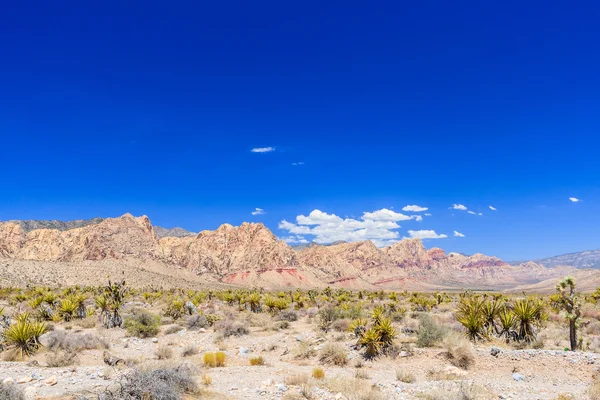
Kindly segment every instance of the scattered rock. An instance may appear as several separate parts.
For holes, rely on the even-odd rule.
[[[6,378],[1,382],[5,385],[9,385],[14,384],[14,379],[9,377],[7,378]]]
[[[22,377],[18,377],[16,382],[19,384],[22,384],[31,382],[34,379],[30,376],[20,376]]]
[[[52,376],[44,381],[44,384],[47,386],[53,386],[57,384],[58,383],[58,379],[54,376]]]
[[[513,373],[512,378],[516,381],[525,381],[525,376],[519,373]]]
[[[110,366],[124,365],[125,361],[122,359],[115,356],[111,354],[107,351],[105,350],[103,353],[103,357],[104,363]]]
[[[158,338],[153,338],[151,339],[152,343],[157,343],[158,342]]]
[[[501,353],[501,349],[497,347],[492,347],[490,352],[492,356],[498,357],[497,356]]]

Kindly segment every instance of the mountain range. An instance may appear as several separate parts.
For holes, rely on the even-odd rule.
[[[60,268],[60,274],[66,278],[78,276],[79,268],[93,268],[97,271],[121,269],[123,274],[137,271],[135,284],[145,284],[146,271],[156,281],[177,279],[177,283],[187,279],[199,284],[217,284],[264,288],[336,286],[357,289],[432,290],[472,289],[499,290],[517,289],[525,285],[539,285],[543,282],[577,272],[572,266],[548,268],[539,263],[530,261],[512,265],[495,257],[479,254],[469,256],[457,253],[447,253],[439,248],[426,249],[420,239],[406,239],[380,249],[370,241],[334,243],[326,246],[317,244],[293,248],[277,237],[261,223],[244,223],[237,227],[225,223],[214,231],[206,230],[196,234],[180,228],[166,229],[152,225],[147,216],[137,217],[125,213],[122,217],[64,222],[56,221],[8,221],[0,224],[0,274],[4,272],[11,284],[20,284],[21,277],[31,284],[45,277],[39,266],[49,270]],[[85,273],[85,282],[104,281],[106,275]],[[36,266],[34,278],[18,270],[30,264]],[[592,273],[592,281],[598,277]]]

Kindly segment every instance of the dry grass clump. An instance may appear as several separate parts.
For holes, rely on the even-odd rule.
[[[318,367],[314,367],[312,373],[312,377],[319,380],[323,379],[325,377],[325,373],[323,369],[323,368]]]
[[[212,383],[212,379],[209,375],[203,374],[201,377],[202,384],[206,386],[210,386]]]
[[[0,400],[25,400],[25,396],[21,388],[14,384],[0,384]]]
[[[456,380],[460,378],[460,377],[450,371],[435,368],[427,371],[426,376],[427,380],[434,381],[441,381]]]
[[[249,361],[251,366],[257,366],[264,365],[264,360],[262,356],[258,356],[254,357],[251,357]]]
[[[133,310],[133,314],[125,319],[124,325],[129,335],[144,338],[153,337],[159,332],[159,328],[161,325],[161,319],[159,315],[155,315],[145,310],[138,310]]]
[[[458,334],[450,334],[444,340],[444,346],[447,352],[446,355],[449,361],[455,366],[466,370],[470,368],[475,361],[475,356],[472,344],[465,337]]]
[[[208,367],[224,367],[225,365],[226,356],[224,352],[218,352],[214,353],[205,353],[203,357],[203,361],[205,366]]]
[[[600,400],[600,381],[596,381],[591,385],[590,386],[587,391],[587,394],[590,400]]]
[[[78,362],[77,353],[70,351],[54,351],[47,353],[45,358],[48,367],[53,368],[64,367],[72,365]]]
[[[158,360],[167,360],[172,358],[173,356],[173,351],[170,347],[162,345],[160,345],[157,349],[155,353],[156,357],[157,356]]]
[[[102,392],[99,396],[99,400],[128,400],[151,399],[178,400],[182,398],[182,394],[187,393],[192,394],[198,392],[198,387],[194,378],[194,372],[190,366],[186,364],[182,364],[173,368],[159,368],[147,371],[134,370],[119,379],[118,385],[114,385],[114,390]]]
[[[277,316],[277,320],[282,321],[294,322],[298,320],[298,314],[296,311],[290,310],[285,310],[280,312]]]
[[[167,327],[164,332],[165,335],[169,335],[177,333],[181,331],[182,331],[183,327],[179,325],[172,325],[168,327]]]
[[[182,351],[182,357],[187,357],[195,355],[199,353],[199,351],[197,347],[192,343],[190,343],[185,346]]]
[[[462,382],[458,388],[445,388],[435,389],[429,392],[420,394],[419,397],[425,400],[481,400],[490,398],[489,394],[487,393],[485,389],[472,383]]]
[[[317,352],[316,351],[312,346],[307,343],[303,342],[301,342],[298,347],[295,348],[292,352],[294,358],[299,359],[309,359],[315,356],[316,356]]]
[[[329,379],[324,382],[324,386],[331,392],[340,392],[349,400],[385,400],[383,395],[376,386],[365,384],[364,380],[358,379],[351,379],[339,377],[334,377],[336,378]]]
[[[447,332],[445,328],[437,323],[427,314],[423,314],[420,318],[420,325],[419,330],[417,336],[417,347],[432,347],[440,343],[445,336]]]
[[[366,371],[362,369],[358,368],[356,368],[355,371],[355,378],[358,379],[370,379],[370,378]]]
[[[327,364],[333,365],[342,366],[346,365],[347,361],[347,354],[345,349],[341,345],[334,343],[328,343],[320,352],[319,359],[322,363]]]
[[[286,377],[284,381],[286,385],[293,386],[301,386],[305,384],[308,384],[309,378],[308,374],[298,374]]]
[[[412,383],[416,382],[416,377],[412,373],[398,369],[396,371],[396,379],[401,382],[406,383]]]

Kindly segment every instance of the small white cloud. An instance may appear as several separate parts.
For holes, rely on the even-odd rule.
[[[250,213],[253,215],[261,215],[265,214],[265,213],[264,209],[260,208],[255,208],[255,210]]]
[[[291,236],[281,237],[280,240],[282,240],[289,244],[305,244],[310,243],[305,238],[299,235],[293,235],[295,236]]]
[[[417,205],[408,205],[402,208],[403,211],[412,212],[418,212],[427,211],[428,209],[429,208],[419,206]]]
[[[293,162],[292,165],[294,166],[298,166],[303,165],[306,163],[302,162]]]
[[[275,147],[260,147],[258,148],[252,148],[250,151],[254,153],[266,153],[275,151]]]
[[[430,213],[425,213],[424,216],[432,216],[432,214]]]
[[[426,239],[438,239],[447,238],[447,235],[443,234],[438,234],[433,230],[409,230],[408,232],[411,238]]]
[[[476,215],[483,216],[483,213],[480,212]]]
[[[571,197],[568,199],[572,202],[576,203],[581,201],[581,200],[575,197]]]
[[[453,204],[452,209],[466,211],[467,209],[467,207],[461,204]]]
[[[470,210],[466,212],[470,213],[468,214],[476,215],[476,212]]]
[[[456,237],[465,237],[465,235],[455,230],[453,234]]]
[[[415,220],[420,222],[421,221],[423,220],[423,217],[419,215],[415,215],[413,216]]]
[[[490,205],[489,208],[490,210],[495,211],[498,209]]]

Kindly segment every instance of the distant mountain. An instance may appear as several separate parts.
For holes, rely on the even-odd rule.
[[[600,249],[595,250],[588,250],[580,252],[570,253],[542,259],[536,261],[536,262],[545,266],[545,267],[552,268],[560,266],[572,266],[580,269],[591,268],[600,269]]]
[[[25,233],[40,229],[56,229],[60,231],[64,231],[77,228],[81,228],[90,225],[95,225],[100,223],[106,219],[104,218],[97,217],[92,219],[82,220],[61,221],[59,220],[16,220],[4,221],[19,225]],[[169,237],[188,237],[197,235],[197,233],[189,231],[179,227],[171,228],[165,228],[158,226],[154,226],[154,230],[158,238]]]
[[[171,228],[165,228],[158,226],[154,226],[154,230],[158,238],[169,237],[187,237],[196,236],[197,233],[189,231],[179,227]]]

